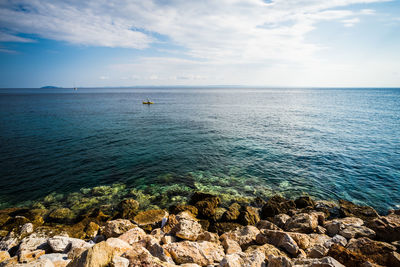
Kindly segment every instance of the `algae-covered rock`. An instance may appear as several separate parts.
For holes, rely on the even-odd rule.
[[[299,209],[306,208],[308,207],[313,208],[315,205],[315,201],[313,200],[308,196],[301,196],[295,200],[296,207]]]
[[[240,224],[245,225],[253,225],[257,224],[258,221],[260,221],[259,212],[258,214],[258,209],[254,208],[255,207],[245,206],[240,213],[238,220]]]
[[[370,260],[368,257],[356,252],[349,250],[342,246],[337,244],[333,244],[330,248],[327,254],[327,255],[332,257],[344,265],[348,267],[355,267],[362,266],[362,264]]]
[[[84,230],[85,233],[87,238],[93,238],[98,234],[100,227],[99,225],[91,221],[91,222],[88,223]]]
[[[53,210],[48,216],[48,220],[49,222],[62,223],[72,223],[75,218],[75,216],[71,210],[67,208],[60,208]]]
[[[222,219],[224,221],[235,221],[239,218],[241,206],[237,203],[234,203],[230,205],[227,211],[223,214]]]
[[[170,210],[173,214],[177,214],[183,211],[187,211],[191,212],[194,216],[197,216],[198,214],[198,210],[195,206],[191,205],[175,205],[171,207],[170,206]]]
[[[294,201],[290,200],[286,200],[286,199],[278,195],[275,195],[268,200],[266,204],[262,207],[261,212],[261,218],[265,219],[273,217],[278,214],[283,213],[288,213],[290,209],[294,209],[296,207]]]
[[[357,205],[349,201],[343,200],[339,200],[340,209],[340,213],[342,217],[350,217],[352,216],[360,218],[364,220],[367,220],[372,219],[378,217],[378,213],[371,207],[367,206],[363,206]]]
[[[139,202],[133,199],[125,199],[118,204],[117,209],[119,212],[119,216],[124,219],[129,219],[133,220],[139,209]]]
[[[148,225],[154,227],[160,227],[162,222],[164,218],[168,218],[168,212],[164,210],[145,210],[147,211],[142,211],[137,214],[134,218],[134,222],[140,226],[146,226]]]
[[[243,226],[239,224],[231,222],[217,222],[219,223],[214,223],[209,227],[209,231],[214,232],[220,235],[230,231],[236,230],[238,228]]]
[[[364,238],[352,239],[347,243],[347,249],[348,249],[354,252],[363,254],[371,259],[375,262],[381,265],[389,265],[391,257],[391,253],[397,249],[394,246],[384,242],[376,241],[370,239],[366,237],[362,237]]]

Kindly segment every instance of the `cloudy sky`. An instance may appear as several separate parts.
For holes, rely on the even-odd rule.
[[[235,85],[258,86],[340,86],[349,87],[400,86],[400,2],[381,0],[210,0],[197,1],[177,0],[63,0],[0,0],[0,87],[39,87],[45,85],[91,87],[102,86],[175,85]]]

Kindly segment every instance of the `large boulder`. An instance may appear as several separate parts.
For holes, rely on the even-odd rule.
[[[258,211],[259,210],[253,207],[247,206],[242,209],[238,218],[239,223],[243,225],[253,225],[257,224],[260,219]]]
[[[219,267],[240,267],[245,266],[244,260],[242,258],[239,254],[227,254],[221,261]]]
[[[279,195],[275,195],[268,200],[266,204],[262,207],[261,212],[261,217],[262,219],[271,218],[278,214],[282,213],[286,213],[285,214],[289,212],[289,210],[294,209],[296,206],[293,200],[287,200]]]
[[[296,214],[286,221],[284,228],[285,230],[293,232],[307,233],[311,233],[315,231],[317,228],[320,214],[316,213],[298,213],[300,214]]]
[[[330,248],[327,255],[332,257],[344,265],[348,267],[355,267],[362,266],[365,262],[370,261],[368,257],[356,252],[349,250],[342,246],[337,244],[333,244]]]
[[[175,205],[171,207],[170,206],[170,210],[173,214],[177,214],[184,211],[188,211],[194,215],[195,216],[199,215],[198,214],[198,210],[195,206],[191,205]]]
[[[137,227],[128,220],[124,219],[116,219],[118,220],[113,220],[106,223],[103,233],[104,234],[106,238],[115,237],[117,237],[121,235],[131,229],[135,227]]]
[[[232,203],[224,214],[223,213],[222,220],[225,221],[235,221],[239,218],[241,206],[237,203],[233,203],[233,205]]]
[[[372,219],[378,217],[378,213],[371,207],[367,206],[363,206],[357,205],[349,201],[343,200],[339,200],[340,210],[340,215],[343,217],[350,217],[352,216],[360,218],[364,220],[367,220]]]
[[[314,208],[315,204],[315,201],[313,200],[308,196],[301,196],[295,200],[296,207],[299,209],[308,208]]]
[[[140,226],[150,226],[154,228],[160,227],[162,221],[167,219],[169,214],[168,213],[168,212],[164,210],[155,209],[153,210],[148,210],[139,212],[134,218],[134,222]]]
[[[392,257],[392,252],[396,251],[396,247],[387,243],[383,242],[377,241],[372,240],[366,237],[362,237],[364,238],[352,239],[347,243],[347,249],[348,249],[354,252],[362,254],[373,260],[375,262],[381,265],[389,265]]]
[[[71,238],[64,236],[55,236],[49,239],[48,238],[47,243],[51,248],[53,253],[66,253],[71,249],[77,247],[88,248],[93,246],[83,240],[75,238]]]
[[[260,230],[254,226],[244,226],[246,227],[241,227],[233,231],[228,232],[222,235],[221,234],[220,240],[229,239],[236,241],[241,247],[247,246],[251,244],[256,240],[257,236],[260,232]]]
[[[53,210],[48,216],[47,220],[50,222],[63,223],[70,223],[74,221],[75,217],[74,213],[69,209],[67,208],[60,208]]]
[[[209,219],[207,220],[216,221],[217,219],[217,208],[220,203],[220,198],[213,196],[212,197],[208,197],[204,199],[197,202],[196,202],[195,206],[198,210],[198,214],[200,218]]]
[[[386,216],[382,216],[369,221],[368,225],[371,229],[375,231],[377,238],[384,241],[389,242],[400,240],[400,215],[393,213]]]
[[[299,247],[300,248],[304,250],[309,248],[311,243],[310,238],[308,235],[303,233],[287,232],[287,233],[296,243]]]
[[[176,217],[178,221],[178,224],[176,225],[175,234],[177,237],[188,240],[195,241],[202,230],[201,226],[190,212],[184,211],[177,215]]]
[[[108,242],[103,241],[86,250],[68,264],[67,267],[88,267],[95,266],[104,267],[108,266],[111,262],[114,256],[120,256],[114,248]]]
[[[141,240],[144,240],[147,235],[144,230],[139,227],[134,227],[118,237],[120,239],[126,242],[131,245]]]
[[[331,220],[324,223],[324,227],[325,227],[329,236],[333,236],[337,234],[341,231],[350,226],[361,226],[365,223],[362,219],[354,217],[345,217],[347,218],[335,219]]]
[[[365,226],[361,226],[349,225],[340,231],[339,234],[340,235],[348,239],[362,237],[374,238],[375,236],[375,232],[369,228],[368,228]]]
[[[184,242],[171,243],[164,246],[165,249],[169,252],[176,264],[195,263],[202,266],[206,266],[211,264],[219,263],[223,258],[225,254],[222,246],[216,243],[205,241],[196,242],[186,241],[182,241]]]
[[[261,233],[257,236],[256,240],[258,244],[264,244],[268,243],[273,245],[279,248],[281,248],[288,252],[291,256],[296,256],[299,250],[299,248],[297,244],[293,239],[288,233],[282,231],[272,230],[261,230]]]

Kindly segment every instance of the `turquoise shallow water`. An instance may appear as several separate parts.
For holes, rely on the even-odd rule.
[[[143,203],[161,206],[176,201],[183,201],[192,189],[225,194],[226,197],[257,196],[266,197],[277,192],[292,197],[305,193],[324,199],[344,198],[360,204],[368,204],[381,211],[400,206],[400,89],[306,89],[184,88],[117,89],[99,88],[74,91],[70,89],[0,89],[0,207],[31,204],[41,200],[51,206],[62,205],[72,206],[78,203],[109,203],[130,195],[142,199]],[[140,104],[147,96],[157,103],[150,106]]]

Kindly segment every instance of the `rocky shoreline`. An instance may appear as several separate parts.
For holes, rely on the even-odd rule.
[[[0,266],[46,266],[50,267],[101,266],[125,267],[132,266],[184,266],[188,267],[203,266],[266,266],[270,267],[285,266],[400,266],[400,210],[392,210],[386,215],[379,215],[372,207],[362,206],[343,200],[338,202],[316,201],[307,196],[292,200],[276,195],[267,199],[255,198],[250,203],[234,202],[224,208],[218,195],[196,192],[191,195],[189,203],[171,206],[168,210],[162,209],[143,209],[137,200],[130,198],[123,200],[115,207],[100,206],[73,217],[69,208],[60,208],[49,210],[42,208],[12,208],[0,210]]]

